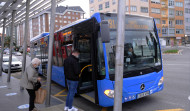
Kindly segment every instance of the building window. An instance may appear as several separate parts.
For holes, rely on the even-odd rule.
[[[183,32],[184,34],[183,29],[176,29],[176,34],[183,34]]]
[[[90,0],[90,4],[94,2],[94,0]]]
[[[72,12],[72,15],[74,15],[74,12]]]
[[[151,12],[154,13],[160,14],[160,9],[158,8],[151,8]]]
[[[169,29],[169,34],[175,34],[175,29]]]
[[[78,17],[75,18],[78,20]]]
[[[183,11],[176,11],[176,16],[183,16]]]
[[[67,21],[64,21],[64,23],[67,23]]]
[[[57,15],[56,16],[57,18]]]
[[[112,0],[112,3],[113,5],[116,4],[116,0]]]
[[[55,26],[58,27],[58,25]]]
[[[175,14],[175,10],[171,9],[169,9],[169,15],[174,15]]]
[[[186,26],[186,31],[189,32],[190,32],[190,26]]]
[[[162,15],[166,15],[166,11],[162,11]]]
[[[76,15],[78,15],[78,12],[76,12]]]
[[[141,12],[144,13],[148,13],[148,7],[141,7]]]
[[[190,23],[190,18],[185,18],[186,22],[189,23]]]
[[[102,10],[103,9],[103,5],[101,3],[99,6],[99,10]]]
[[[128,12],[128,6],[126,6],[125,9],[126,12]]]
[[[155,18],[155,20],[156,24],[160,24],[160,19],[159,18]]]
[[[75,17],[72,17],[72,19],[75,19]]]
[[[102,1],[103,0],[98,0],[98,2]]]
[[[61,14],[59,17],[62,18]]]
[[[71,14],[71,12],[68,12],[68,14]]]
[[[71,23],[71,21],[68,21],[68,23]]]
[[[185,13],[189,13],[190,15],[190,9],[189,8],[185,8]]]
[[[161,29],[159,28],[157,28],[158,33],[161,33]]]
[[[160,4],[160,0],[151,0],[151,4],[152,3]]]
[[[162,24],[166,24],[166,20],[162,20]]]
[[[148,0],[142,0],[140,1],[147,2],[148,2]]]
[[[167,34],[167,28],[162,28],[162,34]]]
[[[65,15],[64,18],[67,18]]]
[[[68,19],[71,19],[71,16],[68,16]]]
[[[107,2],[105,2],[105,8],[109,8],[109,1]]]
[[[174,0],[169,0],[168,4],[169,2],[169,6],[174,6]]]
[[[176,20],[176,25],[183,25],[183,20]]]
[[[131,6],[130,9],[131,12],[137,12],[137,7],[135,6]]]
[[[94,13],[94,8],[92,6],[90,9],[91,14],[93,11]]]
[[[169,27],[174,27],[173,21],[171,20],[169,20]]]
[[[62,23],[62,20],[60,20],[60,23]]]
[[[176,1],[175,6],[179,7],[183,7],[183,2],[177,2]]]
[[[113,12],[116,12],[116,9],[113,9]]]
[[[55,22],[58,22],[58,20],[55,20]]]

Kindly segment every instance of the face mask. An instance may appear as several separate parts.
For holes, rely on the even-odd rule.
[[[128,55],[132,55],[132,53],[130,52],[128,52]]]

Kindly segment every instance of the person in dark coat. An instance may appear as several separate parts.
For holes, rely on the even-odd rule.
[[[66,100],[66,105],[64,109],[64,110],[73,111],[78,111],[78,109],[72,106],[73,101],[75,93],[77,92],[77,89],[79,80],[80,68],[79,63],[79,59],[80,51],[76,49],[75,49],[69,57],[64,60],[64,73],[67,80],[68,92],[68,94]]]

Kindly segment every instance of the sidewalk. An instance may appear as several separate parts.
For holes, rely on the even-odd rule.
[[[1,77],[0,75],[0,111],[28,111],[29,96],[26,90],[20,90],[20,88],[19,84],[20,80],[16,78],[12,77],[11,78],[11,82],[9,83],[7,83],[7,74],[3,73]],[[36,104],[36,107],[42,111],[64,111],[65,102],[56,98],[57,97],[51,96],[51,107],[46,107],[45,104]],[[83,110],[78,110],[81,111]]]

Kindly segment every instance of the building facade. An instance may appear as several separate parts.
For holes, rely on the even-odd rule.
[[[66,6],[67,7],[62,6],[58,6],[56,7],[55,22],[54,31],[56,31],[60,29],[62,27],[77,20],[85,18],[84,17],[84,12],[80,6],[70,6],[72,7]],[[29,47],[30,39],[37,36],[42,33],[47,32],[49,32],[50,28],[50,23],[51,9],[49,9],[47,10],[42,12],[37,15],[34,16],[30,19],[29,24],[29,39],[27,40],[27,44]],[[23,46],[24,36],[24,28],[25,24],[24,23],[20,23],[17,27],[17,43],[19,46]]]
[[[190,0],[185,0],[185,36],[187,41],[190,42]]]
[[[89,4],[90,3],[89,7],[90,5],[90,15],[92,15],[96,12],[104,12],[102,13],[111,12],[117,12],[118,8],[117,9],[118,4],[118,0],[90,0]],[[125,6],[126,13],[131,14],[137,14],[149,16],[149,4],[148,0],[126,0],[126,8]]]
[[[172,46],[177,45],[182,45],[185,41],[185,34],[184,23],[185,25],[184,18],[184,0],[126,0],[126,8],[125,6],[126,13],[131,14],[143,15],[148,16],[156,18],[155,19],[159,34],[161,45],[165,45],[163,46],[170,45]],[[96,12],[104,12],[102,13],[111,12],[117,12],[118,0],[89,0],[90,6],[90,15],[94,14]],[[190,27],[187,27],[186,25],[187,30],[188,32]],[[188,10],[187,13],[190,13],[190,10]],[[188,9],[190,8],[189,4],[187,7],[189,7]],[[190,0],[185,0],[188,1]],[[189,18],[188,21],[189,23]]]
[[[149,11],[150,16],[155,18],[155,19],[159,34],[161,45],[166,46],[171,45],[169,46],[180,45],[184,44],[185,40],[184,31],[184,0],[151,0],[149,1],[150,5],[150,11]]]

